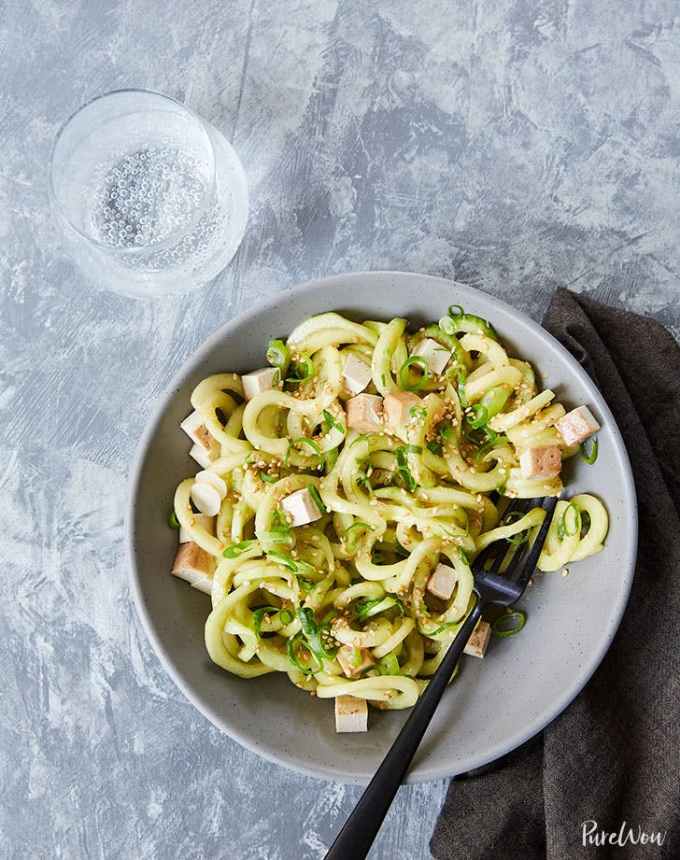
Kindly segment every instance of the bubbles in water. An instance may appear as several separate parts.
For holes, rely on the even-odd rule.
[[[95,176],[93,219],[95,227],[102,241],[115,247],[142,247],[162,242],[184,225],[188,228],[203,200],[206,190],[201,165],[190,153],[169,145],[152,146],[126,155],[112,167],[100,167]]]

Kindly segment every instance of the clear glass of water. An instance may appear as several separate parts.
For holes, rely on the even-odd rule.
[[[245,175],[238,156],[222,134],[183,105],[166,96],[143,90],[121,90],[98,97],[78,110],[62,127],[53,146],[50,179],[50,200],[66,243],[74,258],[95,285],[138,296],[181,292],[203,285],[218,274],[234,256],[244,234],[248,212],[248,193]]]

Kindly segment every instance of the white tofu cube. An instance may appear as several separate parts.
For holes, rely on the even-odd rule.
[[[336,733],[344,733],[367,732],[368,708],[366,701],[349,695],[344,695],[335,697],[335,707]]]
[[[171,572],[174,575],[188,582],[195,588],[207,594],[211,594],[212,581],[215,563],[213,557],[194,542],[188,542],[180,545]]]
[[[347,401],[347,423],[349,428],[361,433],[381,432],[383,428],[383,401],[380,396],[368,394],[361,394]]]
[[[479,658],[484,658],[491,636],[491,625],[487,622],[480,620],[474,630],[464,650],[464,654]]]
[[[344,674],[348,677],[354,677],[359,675],[364,671],[374,665],[375,661],[370,651],[366,648],[355,648],[351,646],[344,645],[337,650],[336,657]]]
[[[210,534],[214,534],[214,518],[203,514],[194,515],[194,523],[197,527],[202,528]],[[181,544],[193,541],[189,534],[183,526],[180,526],[179,533],[179,541]]]
[[[436,341],[430,338],[426,338],[419,343],[411,355],[423,357],[431,373],[437,376],[441,374],[449,362],[451,357],[451,351],[442,346]]]
[[[198,412],[194,411],[180,424],[180,428],[186,433],[196,446],[202,449],[204,456],[208,463],[219,456],[220,448],[218,441],[211,435]],[[190,452],[192,457],[197,458]]]
[[[528,448],[520,454],[519,459],[522,476],[525,478],[552,478],[556,477],[560,474],[562,461],[560,448],[557,445],[537,448]]]
[[[560,420],[556,422],[556,426],[566,444],[570,446],[579,444],[601,429],[599,424],[587,406],[583,405],[564,415]]]
[[[356,395],[363,391],[369,384],[372,376],[370,366],[352,353],[348,353],[345,359],[343,369],[343,378],[344,386],[349,393]]]
[[[189,456],[205,469],[209,467],[213,461],[213,459],[210,454],[205,448],[198,444],[192,446],[189,452]]]
[[[222,500],[218,492],[212,485],[205,482],[195,481],[191,489],[190,496],[192,501],[200,513],[204,514],[211,517],[216,515],[220,509]]]
[[[279,369],[274,367],[268,367],[246,374],[241,377],[245,399],[250,400],[258,394],[274,388],[275,383],[279,381],[280,375]]]
[[[385,421],[385,425],[388,431],[394,432],[404,427],[410,419],[410,412],[411,408],[421,406],[421,399],[415,394],[408,392],[398,392],[389,394],[384,398],[383,407]]]
[[[454,569],[452,567],[439,563],[427,581],[426,590],[436,597],[444,601],[450,600],[457,582],[457,577]]]
[[[288,517],[292,526],[296,527],[308,524],[321,518],[322,514],[312,496],[308,488],[303,488],[282,499],[280,503],[280,507]]]

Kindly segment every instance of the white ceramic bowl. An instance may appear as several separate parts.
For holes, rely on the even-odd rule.
[[[553,388],[566,406],[588,403],[602,423],[598,459],[593,466],[571,459],[567,474],[568,492],[590,491],[602,497],[610,513],[610,531],[603,553],[573,565],[571,575],[543,574],[521,601],[530,618],[521,636],[493,641],[484,661],[468,657],[458,680],[447,690],[413,764],[407,781],[437,779],[465,772],[500,757],[539,732],[565,708],[587,682],[608,649],[625,608],[633,575],[637,538],[636,500],[629,461],[618,429],[602,395],[576,361],[536,323],[504,303],[471,288],[442,279],[409,273],[371,272],[335,276],[287,290],[220,328],[189,360],[161,401],[142,439],[132,476],[128,528],[133,593],[139,614],[162,663],[184,694],[210,721],[251,750],[271,760],[314,776],[349,782],[367,782],[403,724],[407,712],[370,712],[370,728],[367,734],[335,734],[332,702],[309,697],[279,674],[245,682],[212,665],[203,646],[203,626],[210,608],[209,598],[169,575],[178,536],[165,525],[177,483],[197,468],[188,455],[188,441],[177,425],[190,412],[189,395],[194,385],[205,376],[223,370],[245,371],[262,365],[268,339],[288,334],[303,318],[332,309],[359,320],[404,317],[417,324],[441,317],[452,303],[491,320],[512,354],[528,359],[539,373],[542,386]]]

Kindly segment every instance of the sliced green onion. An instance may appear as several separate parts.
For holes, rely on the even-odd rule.
[[[244,552],[256,544],[256,540],[246,540],[233,544],[227,547],[223,552],[223,556],[230,559],[237,558]]]
[[[579,446],[579,453],[584,462],[590,465],[594,464],[598,457],[599,445],[597,437],[593,437],[591,446],[590,453],[587,452],[586,445],[586,441]]]
[[[303,646],[310,657],[314,657],[307,647],[301,632],[299,632],[293,637],[288,638],[287,643],[287,656],[293,666],[306,675],[312,674],[313,670],[311,665],[303,665],[298,656],[299,646]]]
[[[391,596],[387,596],[374,599],[365,600],[357,604],[355,608],[356,618],[360,621],[364,621],[371,617],[396,606],[397,600]]]
[[[347,528],[344,532],[344,537],[348,536],[354,531],[360,529],[374,530],[371,525],[361,520],[355,522]]]
[[[368,494],[372,496],[374,492],[373,486],[371,485],[369,477],[367,473],[362,471],[357,474],[356,479],[356,483],[360,486],[364,488]]]
[[[520,546],[527,541],[529,534],[529,530],[525,529],[510,537],[506,538],[506,542],[515,547]],[[507,516],[502,518],[504,525],[509,525],[519,521],[526,515],[519,511],[512,511]]]
[[[291,546],[294,544],[294,539],[291,533],[286,533],[282,531],[273,530],[262,533],[262,542],[269,544],[277,544]]]
[[[308,594],[313,588],[315,584],[311,581],[302,577],[298,577],[298,583],[303,593]]]
[[[407,453],[420,454],[423,450],[421,446],[410,444],[408,444],[403,447]]]
[[[314,575],[316,573],[316,569],[313,565],[308,562],[302,560],[298,560],[295,562],[297,567],[297,572],[300,574]]]
[[[400,675],[400,667],[396,655],[392,654],[388,654],[380,660],[377,666],[378,670],[381,675]]]
[[[427,443],[427,447],[430,452],[435,455],[439,456],[442,454],[443,450],[441,443],[440,443],[435,440],[432,440]]]
[[[273,366],[279,369],[282,377],[284,376],[287,371],[290,361],[290,351],[286,344],[280,339],[273,339],[269,342],[266,354],[267,361]]]
[[[454,431],[451,422],[447,421],[441,423],[439,429],[439,434],[443,440],[451,441],[454,437]]]
[[[266,472],[260,472],[260,478],[266,483],[272,484],[275,483],[279,480],[279,476],[275,476],[270,474]]]
[[[342,424],[337,421],[331,413],[324,409],[322,413],[323,419],[323,425],[325,432],[329,433],[331,429],[336,429],[343,434],[345,432],[345,428]]]
[[[271,525],[271,530],[279,532],[290,532],[291,528],[283,512],[277,507],[272,514]]]
[[[563,540],[565,536],[573,536],[580,532],[581,523],[579,511],[573,503],[570,503],[565,510],[558,524],[557,533],[559,539]],[[571,522],[567,522],[567,517],[571,512]]]
[[[310,357],[292,365],[292,371],[296,376],[286,378],[286,382],[294,384],[302,384],[307,382],[313,378],[315,371],[313,363]]]
[[[459,317],[465,314],[465,311],[462,305],[457,304],[455,305],[450,305],[448,309],[448,313],[451,318]]]
[[[400,386],[403,390],[413,392],[421,390],[427,383],[431,379],[429,369],[425,359],[420,356],[410,356],[403,364],[399,371],[399,382]],[[422,372],[421,376],[414,379],[410,369],[417,366]]]
[[[523,610],[512,610],[498,617],[492,624],[492,631],[494,635],[502,638],[506,638],[517,634],[525,627],[527,616]]]
[[[356,546],[358,538],[358,532],[366,530],[373,531],[373,527],[363,521],[356,521],[345,530],[343,534],[343,540],[347,548],[348,552],[352,553],[356,550]]]
[[[315,456],[323,459],[323,453],[318,443],[314,440],[307,437],[299,437],[291,441],[291,446],[295,449],[302,445],[304,445],[310,448]]]
[[[460,622],[446,622],[441,625],[433,631],[424,634],[429,637],[432,637],[440,633],[460,626]]]
[[[282,565],[293,572],[297,572],[298,567],[295,561],[289,556],[275,550],[271,550],[266,553],[267,558]]]
[[[409,410],[409,417],[422,420],[427,417],[427,408],[417,406],[413,405]]]
[[[323,514],[327,513],[327,509],[316,486],[310,483],[307,488],[310,494],[320,513]]]
[[[276,614],[278,611],[278,607],[270,606],[267,606],[256,609],[253,613],[253,627],[257,637],[261,639],[261,626],[263,618],[266,614]]]
[[[168,516],[167,523],[169,527],[176,530],[180,529],[181,526],[173,508],[170,512]]]
[[[485,426],[489,418],[489,414],[487,408],[480,404],[476,404],[471,407],[473,418],[468,415],[467,422],[473,429],[479,429]]]
[[[321,631],[315,619],[313,610],[309,607],[303,607],[298,609],[297,614],[301,624],[301,631],[315,657],[321,665],[324,658],[328,658],[332,656],[326,649],[321,637]]]
[[[339,455],[337,448],[333,448],[326,452],[324,460],[325,471],[327,475],[332,470],[336,463]]]
[[[400,447],[394,451],[397,462],[397,471],[403,482],[406,488],[410,492],[414,492],[418,485],[409,468],[406,455],[407,451],[407,447]]]
[[[286,609],[279,610],[279,619],[282,625],[286,626],[293,622],[294,618],[293,614],[290,610]]]

